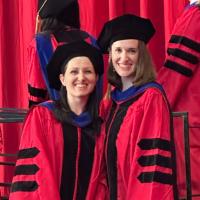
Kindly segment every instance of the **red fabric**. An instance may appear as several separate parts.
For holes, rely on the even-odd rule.
[[[63,153],[64,145],[62,124],[56,120],[51,111],[47,108],[41,106],[37,106],[30,111],[27,117],[24,125],[23,130],[22,136],[20,144],[20,149],[38,148],[39,152],[34,157],[28,158],[24,158],[18,159],[16,165],[29,165],[33,164],[38,167],[38,171],[33,175],[18,175],[14,176],[13,181],[14,185],[18,181],[35,181],[39,187],[31,187],[36,189],[28,192],[26,191],[21,191],[11,192],[9,199],[14,200],[60,200],[60,188],[62,172],[63,162]],[[86,200],[106,200],[107,194],[106,180],[102,173],[101,168],[101,164],[103,160],[104,145],[105,131],[96,139],[95,145],[93,165]],[[78,148],[76,164],[76,168],[78,170],[79,162],[79,156],[81,149],[80,143],[81,141],[81,133],[80,128],[77,128],[77,132],[69,133],[70,134],[77,134],[78,140]],[[74,192],[73,200],[75,200],[78,193]],[[75,180],[75,189],[77,186],[77,180]],[[78,177],[78,172],[76,169],[76,178]]]
[[[116,110],[112,110],[112,118],[109,117],[107,127],[108,125],[108,133],[107,131],[108,138],[106,144],[106,156],[109,151],[115,152],[110,149],[112,145],[109,141],[113,141],[111,135],[115,134],[112,130],[120,123],[116,139],[114,142],[116,145],[117,163],[117,200],[131,200],[135,199],[148,200],[153,200],[157,199],[162,200],[174,200],[173,191],[173,187],[169,182],[165,184],[161,183],[161,180],[142,183],[138,178],[143,172],[154,172],[158,171],[170,176],[172,180],[172,168],[158,165],[159,161],[155,158],[156,165],[142,165],[138,162],[143,156],[158,155],[166,157],[171,160],[171,156],[170,147],[168,150],[164,150],[157,148],[143,149],[139,146],[143,139],[160,139],[164,140],[170,144],[171,139],[170,132],[170,117],[168,107],[161,93],[158,89],[150,88],[143,93],[141,97],[128,106],[125,116],[121,123],[120,121],[127,105],[123,105],[123,103],[132,101],[134,97],[130,97],[125,101],[117,102]],[[105,102],[104,106],[108,105],[108,102]],[[105,114],[106,107],[104,107],[103,109]],[[109,160],[106,159],[108,164],[109,167]],[[107,177],[111,177],[109,173]]]
[[[27,51],[27,47],[33,37],[35,30],[35,24],[37,1],[18,0],[10,1],[4,1],[0,1],[0,28],[1,32],[0,37],[0,107],[8,107],[27,108],[28,103],[27,80],[27,66],[28,60]],[[151,40],[150,47],[151,51],[156,64],[156,68],[159,69],[164,60],[165,50],[164,48],[168,40],[171,29],[177,18],[188,0],[169,0],[163,1],[157,0],[153,1],[143,0],[103,0],[99,1],[95,0],[79,0],[81,15],[81,22],[82,28],[95,36],[97,36],[104,22],[111,18],[126,12],[133,13],[151,18],[157,30],[155,37]],[[20,134],[20,128],[16,125],[12,125],[1,125],[0,148],[4,152],[11,153],[15,153],[18,147]],[[11,175],[10,174],[9,170],[1,170],[2,166],[0,169],[0,179],[9,181]]]
[[[197,194],[200,195],[200,183],[199,185],[200,175],[199,170],[200,160],[197,156],[200,152],[200,135],[199,137],[200,129],[200,108],[199,104],[200,100],[200,89],[199,85],[200,71],[200,62],[199,64],[200,56],[200,34],[200,26],[198,25],[200,20],[200,12],[199,7],[193,6],[188,9],[186,9],[177,21],[172,34],[180,37],[178,43],[174,43],[170,42],[168,45],[168,48],[174,49],[178,56],[169,54],[166,58],[166,61],[172,61],[183,66],[191,72],[191,76],[187,76],[166,67],[165,66],[161,68],[158,74],[158,80],[163,86],[166,91],[170,103],[173,111],[189,111],[189,121],[190,147],[191,164],[192,186],[192,191],[193,195]],[[183,141],[183,125],[180,121],[182,120],[175,120],[175,140],[177,144],[178,176],[178,180],[179,192],[181,197],[186,195],[185,192],[186,188],[185,183],[184,152]],[[179,57],[180,53],[178,50],[181,50],[192,55],[197,59],[196,63],[189,62]],[[197,46],[198,50],[195,50],[195,45],[188,47],[182,43],[183,38],[188,38],[192,42],[194,42]],[[200,199],[199,197],[193,199]]]

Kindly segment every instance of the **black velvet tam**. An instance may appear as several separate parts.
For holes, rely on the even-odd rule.
[[[38,7],[39,15],[41,18],[54,17],[58,16],[64,9],[72,3],[77,2],[77,0],[46,0],[48,1],[44,0],[38,0]]]
[[[128,39],[136,39],[146,42],[144,43],[148,43],[152,36],[154,35],[155,31],[154,27],[150,20],[131,14],[127,14],[120,16],[113,19],[105,23],[101,32],[98,38],[97,42],[104,54],[108,52],[108,47],[114,42],[119,40]]]
[[[59,90],[61,86],[59,76],[62,72],[61,71],[62,67],[67,64],[69,60],[75,57],[84,56],[88,57],[92,63],[97,74],[101,76],[103,74],[104,70],[104,66],[103,57],[100,51],[96,48],[84,41],[78,41],[76,42],[70,43],[62,45],[57,47],[50,61],[47,66],[47,70],[48,78],[50,85],[50,87]]]

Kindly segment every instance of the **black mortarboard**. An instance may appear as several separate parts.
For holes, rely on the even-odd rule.
[[[77,2],[77,0],[38,0],[38,9],[39,15],[41,18],[54,17],[58,16],[64,9],[72,3],[75,2]]]
[[[126,14],[121,16],[120,16],[113,19],[105,23],[101,32],[98,38],[97,42],[100,47],[105,54],[108,50],[108,47],[114,42],[118,40],[129,39],[136,39],[146,42],[144,43],[148,43],[152,36],[154,35],[155,31],[153,25],[149,19],[142,18],[132,14]]]
[[[100,51],[96,48],[84,41],[79,41],[75,42],[62,45],[57,47],[50,61],[47,66],[47,70],[48,78],[50,85],[51,88],[54,88],[58,90],[60,89],[61,83],[59,78],[59,74],[62,74],[61,69],[63,66],[65,64],[71,59],[75,57],[81,56],[85,56],[89,58],[92,63],[97,74],[102,75],[104,70],[104,66],[103,57]]]

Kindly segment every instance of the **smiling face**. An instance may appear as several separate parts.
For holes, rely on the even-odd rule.
[[[114,68],[118,75],[122,77],[128,77],[132,76],[132,75],[135,70],[135,66],[138,60],[139,51],[138,49],[139,41],[134,39],[124,39],[126,40],[121,40],[114,42],[111,46],[111,50],[110,54]]]
[[[66,70],[64,74],[60,74],[60,78],[62,85],[66,87],[68,100],[72,100],[75,98],[88,98],[94,89],[98,78],[98,76],[95,72],[92,62],[90,61],[88,57],[81,56],[79,57],[75,57],[70,60],[69,61],[65,66]]]

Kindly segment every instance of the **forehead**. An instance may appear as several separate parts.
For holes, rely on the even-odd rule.
[[[75,57],[69,60],[67,64],[68,67],[79,67],[77,66],[85,67],[83,66],[88,67],[93,67],[93,65],[91,61],[88,57],[84,56],[78,56],[76,57]]]
[[[123,40],[119,40],[114,42],[113,41],[112,48],[116,48],[120,47],[125,48],[137,48],[139,43],[139,40],[135,39],[127,39]]]

